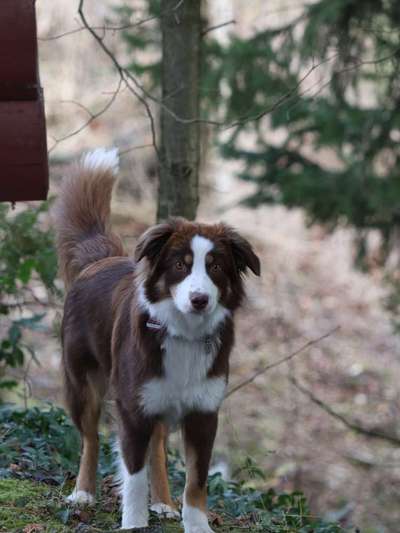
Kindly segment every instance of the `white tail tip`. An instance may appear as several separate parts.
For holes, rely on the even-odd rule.
[[[83,167],[89,170],[107,169],[111,169],[114,174],[117,174],[119,169],[119,161],[118,148],[114,148],[109,149],[99,148],[93,151],[87,153],[82,156],[81,163]]]

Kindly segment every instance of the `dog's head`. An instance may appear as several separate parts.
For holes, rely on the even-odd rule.
[[[168,299],[179,312],[185,315],[211,315],[221,306],[230,312],[239,306],[244,294],[242,276],[249,268],[255,275],[260,275],[260,262],[248,241],[242,237],[232,228],[224,224],[209,225],[190,222],[176,218],[151,228],[144,233],[138,242],[135,253],[135,261],[147,260],[146,276],[144,282],[144,295],[151,305]]]

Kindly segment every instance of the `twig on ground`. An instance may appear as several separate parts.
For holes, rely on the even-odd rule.
[[[225,398],[227,398],[240,389],[245,386],[251,383],[259,376],[272,369],[273,368],[289,361],[299,354],[307,349],[312,346],[320,342],[326,338],[330,336],[340,329],[340,326],[337,327],[315,339],[312,339],[302,346],[290,354],[274,362],[264,366],[255,372],[244,380],[235,385],[226,393]]]
[[[295,387],[303,394],[308,397],[311,401],[335,419],[338,420],[348,428],[361,435],[376,439],[384,440],[399,447],[400,444],[400,438],[393,434],[363,427],[354,421],[349,419],[337,412],[330,406],[318,397],[311,391],[298,382],[296,378],[293,377],[289,379]]]

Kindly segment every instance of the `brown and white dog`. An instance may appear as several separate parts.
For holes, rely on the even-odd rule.
[[[150,228],[140,238],[133,258],[126,256],[119,238],[111,232],[109,219],[111,194],[118,165],[117,151],[99,149],[85,156],[64,181],[55,210],[59,262],[67,290],[62,328],[63,360],[67,406],[82,438],[82,454],[76,486],[69,498],[70,502],[89,503],[94,502],[98,453],[98,423],[103,399],[110,385],[116,402],[119,422],[119,455],[122,502],[122,529],[145,527],[148,523],[148,485],[147,462],[149,463],[152,509],[168,516],[179,516],[170,495],[167,476],[165,448],[168,430],[181,426],[183,431],[187,472],[182,514],[185,533],[210,533],[206,512],[207,474],[217,427],[218,410],[223,400],[228,379],[229,359],[234,337],[233,317],[244,296],[242,275],[248,269],[260,275],[260,262],[249,243],[231,228],[223,224],[207,225],[176,218]]]

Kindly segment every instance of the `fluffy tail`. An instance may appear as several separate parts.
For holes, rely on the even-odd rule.
[[[120,238],[111,232],[110,223],[110,205],[113,186],[115,182],[119,161],[117,149],[98,149],[83,156],[80,162],[71,169],[68,176],[64,180],[54,210],[54,215],[57,237],[57,245],[60,271],[66,285],[69,286],[80,272],[88,265],[105,257],[125,255]]]

